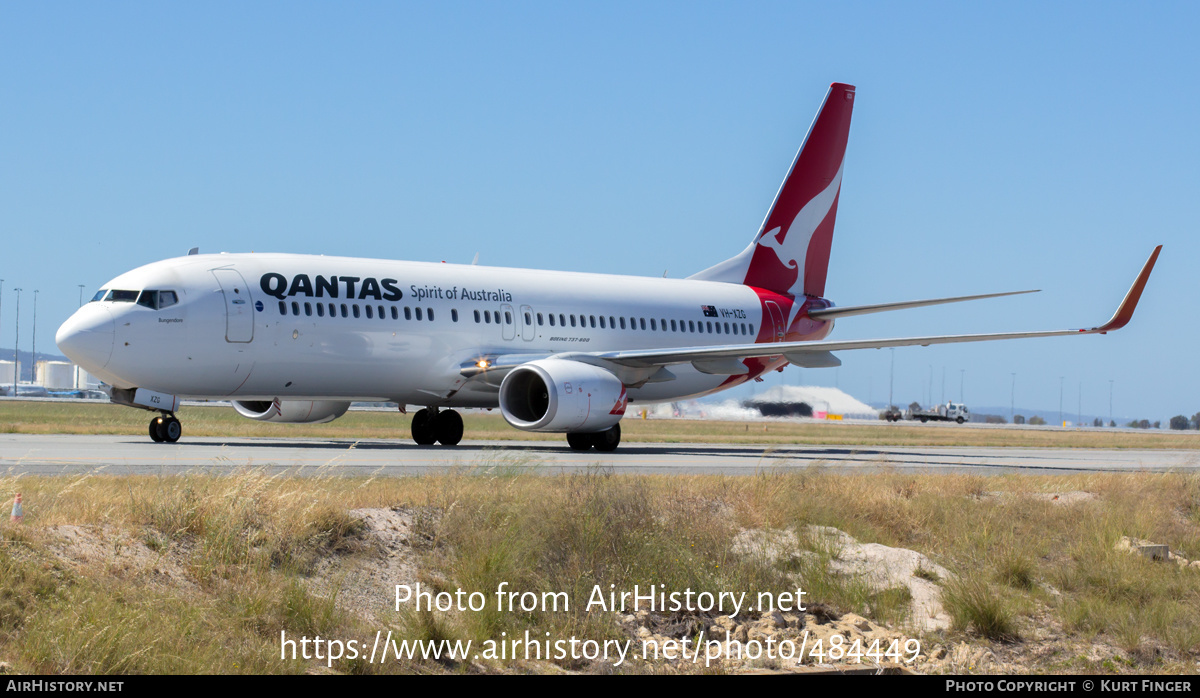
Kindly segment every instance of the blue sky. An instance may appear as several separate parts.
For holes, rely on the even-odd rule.
[[[1081,384],[1084,413],[1107,414],[1110,379],[1116,415],[1160,419],[1200,411],[1194,316],[1200,101],[1196,3],[397,3],[0,3],[0,278],[4,278],[0,346],[13,346],[14,287],[22,287],[22,348],[29,349],[32,288],[39,289],[37,345],[51,350],[55,330],[84,295],[126,269],[187,251],[280,251],[468,262],[478,251],[483,264],[683,277],[738,252],[751,239],[830,81],[858,85],[827,292],[840,305],[1034,288],[1041,294],[842,320],[833,337],[844,338],[1092,326],[1107,319],[1155,243],[1166,247],[1131,326],[1106,336],[896,350],[896,400],[924,400],[931,369],[936,400],[945,370],[948,395],[982,405],[1008,405],[1014,371],[1018,406],[1057,409],[1061,376],[1071,412]],[[785,373],[767,382],[835,384],[862,399],[886,399],[889,351],[844,352],[842,369]]]

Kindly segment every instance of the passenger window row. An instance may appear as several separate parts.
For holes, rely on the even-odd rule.
[[[435,319],[434,308],[406,307],[401,311],[397,306],[347,304],[299,302],[278,301],[280,315],[308,316],[327,317],[334,318],[339,317],[348,318],[386,319],[399,320],[402,312],[405,320],[431,321]],[[457,322],[457,311],[452,311],[453,319]]]
[[[658,318],[603,316],[537,312],[536,317],[538,326],[611,329],[702,334],[722,334],[744,336],[754,336],[753,323],[718,321],[701,321]],[[404,320],[434,321],[434,308],[383,306],[351,304],[292,302],[279,301],[280,315],[308,316],[327,317],[359,317],[386,319],[389,314],[392,320],[399,320],[402,313]],[[473,313],[474,323],[479,324],[513,325],[515,320],[511,311],[483,310],[475,309]],[[452,322],[459,322],[458,309],[450,309]],[[524,312],[525,324],[530,325],[533,319],[530,312]]]
[[[754,334],[753,324],[735,322],[679,320],[662,318],[627,317],[545,313],[537,312],[537,324],[541,326],[547,324],[552,327],[571,327],[669,332],[686,333],[730,334],[744,336],[750,336]]]

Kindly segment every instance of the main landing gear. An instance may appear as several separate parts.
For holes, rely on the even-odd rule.
[[[157,417],[150,422],[149,427],[149,435],[152,440],[157,443],[165,442],[174,443],[178,441],[182,434],[182,429],[180,421],[171,413],[164,412],[161,416]]]
[[[567,433],[567,440],[571,449],[575,451],[587,451],[594,447],[597,451],[606,452],[611,452],[615,450],[620,442],[621,433],[619,423],[604,431],[596,433]]]
[[[454,410],[441,410],[435,408],[424,408],[414,413],[411,424],[411,432],[413,440],[419,445],[431,445],[437,442],[447,446],[457,445],[462,439],[464,431],[462,416]]]

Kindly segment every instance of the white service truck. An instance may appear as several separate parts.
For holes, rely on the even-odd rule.
[[[953,421],[961,424],[970,420],[970,414],[966,404],[947,402],[928,410],[919,408],[906,410],[905,418],[911,420],[918,420],[922,422],[935,421]]]

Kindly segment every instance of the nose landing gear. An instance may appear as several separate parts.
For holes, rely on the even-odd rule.
[[[180,421],[171,413],[164,412],[161,416],[157,417],[150,422],[149,427],[149,435],[152,440],[157,443],[163,442],[174,443],[178,441],[182,434],[182,427]]]
[[[447,446],[457,445],[462,439],[464,431],[462,416],[454,410],[439,410],[435,407],[421,409],[414,414],[411,424],[411,432],[414,442],[420,445],[431,445],[437,442]]]

